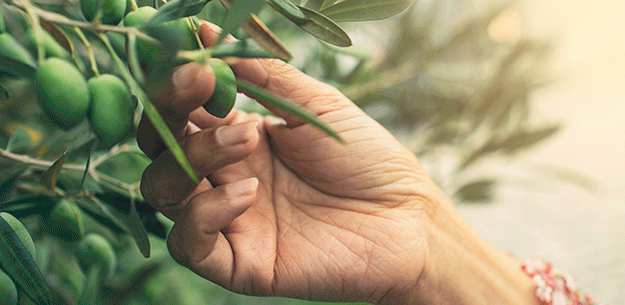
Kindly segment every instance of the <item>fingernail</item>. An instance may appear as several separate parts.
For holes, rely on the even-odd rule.
[[[259,182],[257,178],[249,178],[244,180],[243,180],[230,184],[226,186],[226,190],[231,197],[238,200],[244,199],[248,197],[252,197],[256,192]]]
[[[276,117],[272,115],[269,115],[264,118],[268,125],[283,125],[285,124],[285,120],[281,118]]]
[[[176,90],[177,91],[181,91],[190,86],[196,78],[198,71],[194,73],[195,67],[192,65],[184,65],[175,71],[172,77],[173,84]]]
[[[216,140],[220,146],[225,147],[243,143],[247,142],[253,135],[256,131],[256,128],[259,122],[253,121],[244,123],[231,126],[225,126],[219,127],[216,131]]]

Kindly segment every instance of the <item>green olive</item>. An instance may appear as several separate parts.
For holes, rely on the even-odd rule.
[[[76,248],[76,255],[86,275],[86,281],[77,304],[102,304],[99,300],[99,292],[105,280],[113,271],[116,265],[116,255],[110,242],[100,235],[96,233],[90,233],[85,236],[78,244]]]
[[[17,304],[18,300],[18,295],[17,288],[15,284],[11,278],[0,268],[0,305],[13,305]]]
[[[215,76],[215,88],[212,96],[203,106],[207,112],[220,118],[224,118],[232,109],[236,100],[237,88],[235,81],[235,76],[232,70],[223,60],[216,58],[210,58],[209,63]]]
[[[39,68],[36,70],[34,80],[34,88],[41,106],[46,113],[58,127],[67,130],[73,127],[85,118],[90,103],[89,90],[85,79],[75,66],[64,60],[56,58],[51,58],[42,62]]]
[[[32,66],[36,66],[35,62],[28,50],[21,45],[11,34],[5,32],[0,34],[0,53],[4,56],[19,62]]]
[[[102,16],[101,22],[105,24],[116,25],[121,21],[125,14],[127,6],[127,0],[102,0],[101,8]],[[94,19],[97,12],[97,5],[99,0],[81,0],[81,9],[83,14],[88,21],[92,21]]]
[[[82,238],[85,230],[82,215],[77,205],[72,201],[68,199],[61,199],[55,206],[50,213],[47,224],[49,232],[64,239],[70,241],[76,240]]]
[[[68,60],[71,59],[71,53],[61,46],[46,30],[42,29],[41,31],[42,35],[42,45],[44,48],[47,57],[56,57],[66,59]],[[26,35],[27,40],[28,40],[34,52],[36,48],[36,38],[33,27],[27,30]]]
[[[32,257],[35,257],[35,247],[31,237],[26,228],[21,222],[10,214],[5,212],[0,212],[0,216],[8,223],[19,238],[22,243]]]
[[[91,104],[90,117],[91,127],[100,140],[110,147],[116,144],[128,134],[132,127],[135,108],[136,106],[131,97],[130,91],[121,79],[113,75],[107,74],[92,78],[88,81],[88,85],[92,100]]]
[[[199,46],[187,18],[182,18],[164,23],[173,30],[183,36],[180,37],[183,50],[188,50],[197,49]],[[160,62],[167,59],[167,52],[160,46],[152,44],[139,40],[137,43],[138,55],[142,63],[143,64],[149,67],[151,64]],[[124,26],[131,27],[139,27],[153,17],[157,12],[157,10],[150,6],[143,6],[129,13],[124,18]],[[196,17],[193,21],[197,26],[199,23]]]

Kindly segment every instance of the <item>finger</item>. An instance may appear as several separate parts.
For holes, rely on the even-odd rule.
[[[190,63],[179,67],[174,73],[169,83],[159,90],[151,94],[151,101],[155,106],[169,128],[176,138],[181,138],[190,134],[188,122],[190,113],[197,109],[207,101],[213,93],[215,84],[215,77],[211,70],[210,66],[203,67],[196,63]],[[143,116],[138,129],[138,143],[141,149],[149,155],[155,157],[158,153],[162,152],[163,143],[155,128],[147,117]]]
[[[283,61],[276,59],[237,59],[231,66],[237,78],[251,83],[274,94],[284,98],[305,108],[319,116],[327,113],[349,109],[353,111],[361,111],[335,88],[310,77]],[[199,33],[203,43],[212,46],[219,34],[219,28],[204,21],[200,26]],[[299,119],[273,107],[259,99],[262,104],[275,114],[284,118],[289,126],[299,125],[303,122]]]
[[[194,196],[188,203],[180,217],[173,227],[168,237],[168,248],[173,258],[179,263],[203,277],[224,287],[229,287],[234,268],[234,254],[229,242],[220,231],[242,214],[255,202],[258,181],[255,177],[230,184],[221,186]]]
[[[235,163],[243,159],[253,152],[258,143],[259,135],[256,127],[259,122],[248,122],[231,126],[224,126],[213,129],[199,131],[181,141],[181,147],[193,169],[198,177],[206,177],[218,169],[230,164]],[[211,188],[210,184],[206,182],[198,187],[180,166],[170,151],[166,151],[153,161],[146,169],[143,174],[141,184],[141,191],[145,200],[155,208],[171,219],[176,219],[180,211],[184,207],[187,198],[193,194]]]

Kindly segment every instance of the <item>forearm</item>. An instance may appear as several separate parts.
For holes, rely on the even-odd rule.
[[[399,297],[393,300],[384,300],[384,304],[426,304],[430,305],[445,304],[463,305],[488,304],[537,305],[541,304],[534,294],[535,285],[532,279],[524,273],[519,260],[495,248],[478,235],[466,222],[450,202],[446,201],[439,206],[437,213],[432,214],[432,226],[428,233],[428,239],[429,255],[416,287],[411,292],[407,291],[405,297]]]

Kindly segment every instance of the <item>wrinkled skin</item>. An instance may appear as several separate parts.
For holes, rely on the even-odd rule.
[[[250,59],[237,62],[232,67],[237,76],[298,104],[317,114],[343,137],[349,144],[343,145],[316,129],[284,113],[267,107],[285,120],[234,111],[223,120],[210,116],[201,106],[211,95],[214,88],[214,74],[194,63],[181,67],[174,75],[172,85],[154,94],[153,100],[187,155],[197,175],[205,178],[198,187],[186,175],[166,149],[147,119],[142,120],[138,136],[140,147],[155,161],[143,172],[142,191],[147,201],[175,222],[167,243],[171,254],[178,262],[205,278],[235,292],[252,295],[274,295],[326,301],[360,301],[392,303],[392,298],[402,298],[414,292],[428,255],[428,225],[434,206],[447,203],[412,154],[387,131],[334,88],[314,80],[279,60]],[[199,31],[204,44],[210,45],[216,37],[214,26],[203,23]]]

